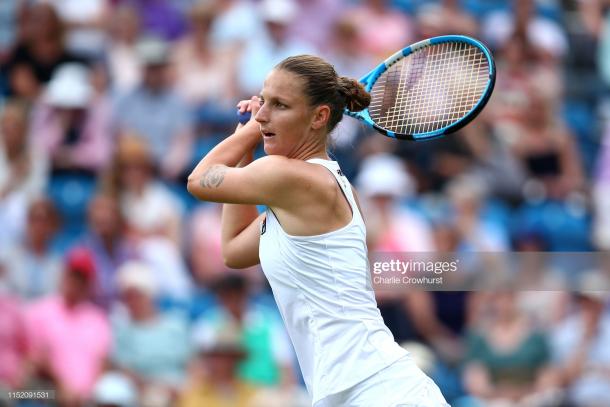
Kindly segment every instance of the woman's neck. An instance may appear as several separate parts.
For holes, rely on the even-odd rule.
[[[310,139],[297,147],[293,153],[289,155],[289,158],[297,159],[305,161],[311,159],[317,158],[321,159],[330,160],[326,148],[326,143],[320,143],[321,137],[316,136]]]

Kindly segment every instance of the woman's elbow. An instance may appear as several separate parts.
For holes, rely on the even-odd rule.
[[[223,260],[225,267],[232,269],[241,269],[246,267],[242,264],[242,263],[236,256],[232,256],[225,254],[223,254]]]
[[[229,249],[223,248],[222,252],[223,260],[225,267],[232,269],[243,269],[254,265],[237,252],[233,251]]]
[[[201,195],[201,188],[199,188],[198,182],[196,177],[192,174],[188,176],[187,185],[187,190],[190,194],[199,199],[204,199]]]

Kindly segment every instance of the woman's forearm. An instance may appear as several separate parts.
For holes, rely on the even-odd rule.
[[[246,154],[254,149],[260,140],[260,134],[256,134],[249,125],[240,128],[234,133],[216,146],[199,162],[188,178],[189,185],[194,182],[196,183],[208,171],[215,165],[222,165],[230,167],[235,167],[242,159]]]

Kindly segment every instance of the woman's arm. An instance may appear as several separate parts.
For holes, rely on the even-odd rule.
[[[302,200],[302,195],[297,192],[307,192],[311,187],[311,181],[303,170],[303,165],[286,157],[273,155],[256,160],[244,167],[235,167],[246,154],[255,148],[261,139],[260,126],[254,119],[260,107],[259,97],[253,97],[249,103],[249,108],[252,112],[252,119],[244,126],[239,128],[230,136],[220,143],[202,159],[190,175],[187,188],[190,193],[201,200],[214,202],[238,204],[263,205],[275,207],[289,207]],[[291,193],[285,193],[289,189]]]
[[[231,204],[223,204],[221,226],[222,234],[222,247],[223,259],[226,266],[232,268],[245,268],[255,265],[259,263],[258,251],[259,247],[259,236],[258,225],[266,215],[259,215],[255,205]],[[238,165],[238,167],[243,167],[249,164],[253,161],[253,151],[249,151],[243,158]]]

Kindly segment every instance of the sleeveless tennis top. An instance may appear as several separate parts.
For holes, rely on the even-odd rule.
[[[353,215],[349,223],[335,231],[313,236],[293,236],[286,233],[271,209],[267,208],[265,221],[261,225],[259,255],[262,268],[269,282],[297,356],[306,386],[314,404],[327,396],[347,389],[381,370],[407,354],[395,341],[391,333],[384,323],[376,302],[370,278],[366,242],[366,229],[348,181],[335,161],[312,159],[307,162],[324,166],[333,174],[351,207]]]

